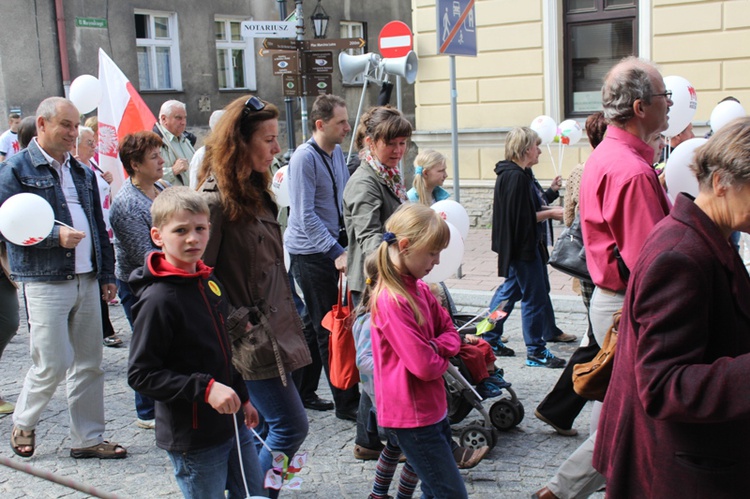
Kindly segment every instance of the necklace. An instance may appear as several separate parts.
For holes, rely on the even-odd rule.
[[[154,186],[153,187],[153,196],[152,196],[145,192],[143,188],[137,183],[132,180],[132,177],[131,180],[132,185],[147,197],[153,201],[158,195],[159,194],[159,190]]]

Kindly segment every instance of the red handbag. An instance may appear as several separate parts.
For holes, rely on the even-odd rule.
[[[356,364],[356,351],[352,327],[353,320],[351,306],[351,298],[347,285],[346,289],[347,305],[343,305],[343,273],[340,273],[338,295],[338,302],[326,315],[321,322],[322,326],[330,332],[329,341],[329,375],[330,383],[337,388],[345,390],[350,388],[359,382],[359,374]]]

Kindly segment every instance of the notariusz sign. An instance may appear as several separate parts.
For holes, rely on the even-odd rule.
[[[296,38],[296,21],[242,21],[241,36],[244,38]]]

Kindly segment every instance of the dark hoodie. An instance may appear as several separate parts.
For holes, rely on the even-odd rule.
[[[498,254],[498,276],[507,277],[511,262],[518,259],[529,261],[534,259],[539,248],[542,232],[536,221],[537,199],[533,184],[533,177],[528,171],[511,161],[504,160],[497,163],[495,169],[497,176],[493,200],[492,231],[492,250]]]
[[[128,368],[128,382],[133,389],[156,400],[156,443],[160,448],[174,452],[194,451],[220,444],[235,435],[231,415],[220,414],[206,402],[206,391],[215,380],[234,389],[243,404],[250,399],[242,378],[232,365],[230,341],[224,327],[227,303],[225,292],[213,276],[211,268],[199,261],[196,274],[189,274],[169,264],[162,253],[154,252],[146,256],[145,265],[132,273],[128,284],[139,299],[132,309],[134,321]],[[244,424],[241,416],[237,424]]]

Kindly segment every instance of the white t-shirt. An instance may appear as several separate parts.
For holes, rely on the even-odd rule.
[[[9,129],[3,133],[0,137],[0,154],[4,154],[6,160],[15,154],[19,152],[20,149],[17,137],[17,133],[13,132]]]

